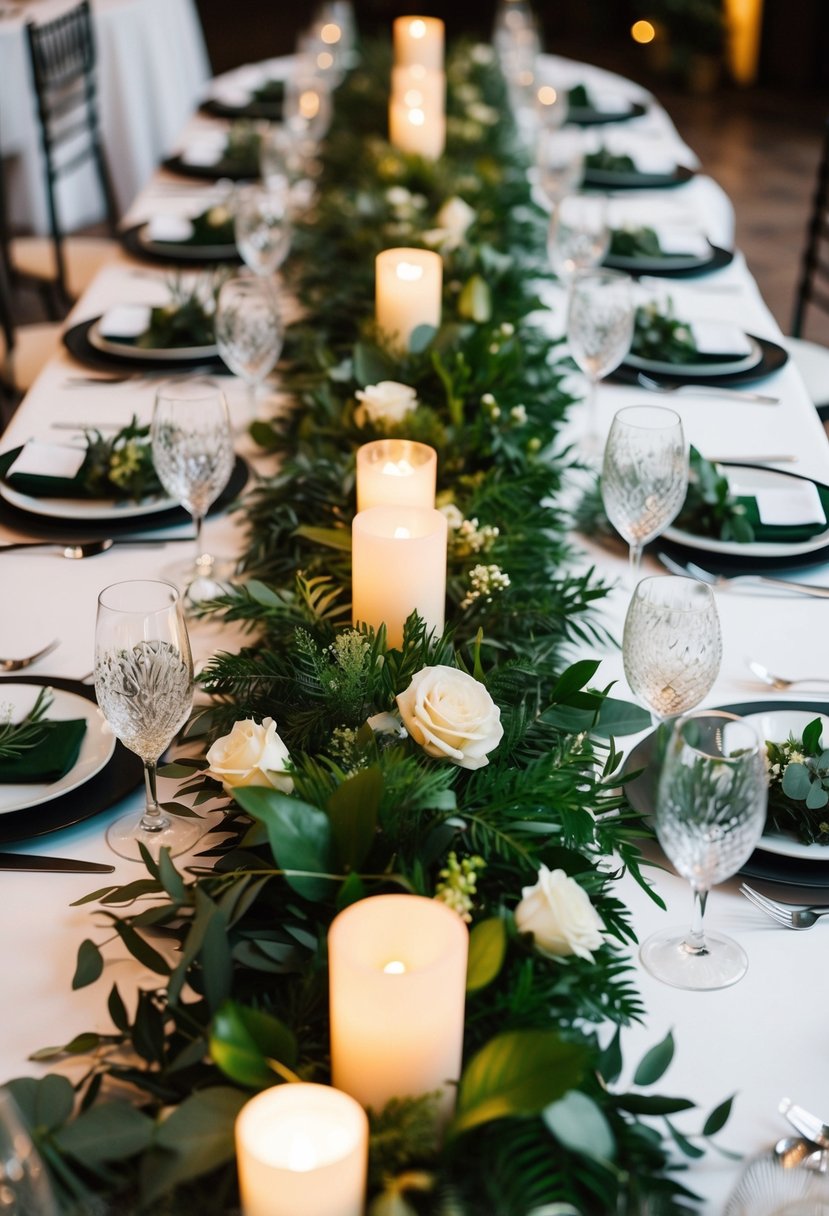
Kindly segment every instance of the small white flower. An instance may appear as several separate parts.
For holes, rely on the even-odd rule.
[[[232,794],[233,789],[249,786],[267,786],[289,794],[293,788],[293,780],[286,770],[290,762],[289,752],[276,730],[276,724],[272,718],[266,716],[260,725],[251,719],[236,722],[229,734],[216,740],[206,754],[208,765],[207,774],[221,781],[226,792]]]
[[[458,507],[453,503],[449,503],[438,508],[446,518],[449,531],[456,531],[460,529],[464,522],[464,518]]]
[[[525,405],[517,405],[510,410],[510,419],[517,425],[524,425],[527,421],[527,411]]]
[[[476,43],[471,49],[470,56],[473,62],[478,65],[485,66],[491,64],[494,60],[494,51],[491,46],[485,43]]]
[[[357,425],[361,427],[369,423],[376,426],[393,425],[402,421],[406,415],[417,407],[418,401],[415,389],[407,385],[393,381],[382,381],[356,392],[356,397],[361,403],[355,411],[354,418]]]
[[[593,952],[603,944],[604,924],[583,888],[561,869],[550,871],[543,863],[539,870],[536,885],[522,889],[522,899],[515,910],[515,921],[520,933],[533,933],[535,948],[545,956],[554,958],[573,954],[592,962]]]
[[[440,665],[424,668],[414,676],[408,688],[396,698],[403,721],[413,739],[431,756],[448,760],[465,769],[476,769],[488,765],[488,755],[499,743],[503,735],[499,709],[482,683],[456,668]]]
[[[392,734],[401,739],[407,737],[408,732],[396,715],[387,711],[383,711],[367,719],[367,724],[375,734]]]
[[[468,106],[467,115],[477,123],[485,127],[497,125],[500,117],[498,110],[482,102],[472,104]]]
[[[388,204],[395,208],[405,207],[411,204],[412,198],[410,191],[406,188],[402,186],[392,186],[387,189],[385,194]]]

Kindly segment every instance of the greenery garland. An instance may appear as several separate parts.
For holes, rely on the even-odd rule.
[[[634,935],[614,883],[627,869],[639,880],[641,830],[618,791],[620,759],[611,735],[644,726],[642,714],[591,687],[597,662],[564,663],[568,643],[597,636],[590,608],[605,592],[592,576],[568,575],[567,519],[556,503],[570,457],[556,445],[568,403],[553,345],[533,323],[533,280],[543,273],[543,217],[533,203],[489,49],[466,47],[450,60],[450,147],[436,166],[398,153],[383,140],[387,73],[371,50],[340,91],[315,213],[297,239],[293,279],[307,316],[291,333],[285,379],[297,408],[256,434],[283,457],[279,474],[259,485],[247,503],[249,579],[209,610],[247,625],[256,640],[238,655],[216,655],[202,681],[216,702],[200,724],[217,739],[206,756],[166,770],[183,781],[171,810],[186,815],[228,793],[209,866],[182,876],[165,852],[138,880],[89,894],[113,940],[159,979],[130,1009],[114,984],[108,997],[112,1034],[87,1033],[33,1058],[83,1057],[89,1063],[75,1087],[59,1075],[10,1083],[55,1178],[65,1210],[95,1211],[95,1195],[106,1194],[121,1211],[230,1213],[237,1203],[232,1121],[253,1091],[288,1080],[328,1080],[326,931],[336,911],[367,894],[400,890],[443,899],[469,922],[471,933],[464,1058],[455,1119],[436,1144],[429,1097],[395,1102],[371,1116],[371,1216],[526,1215],[552,1203],[577,1213],[635,1210],[641,1197],[657,1195],[675,1212],[693,1211],[693,1197],[677,1177],[667,1143],[693,1158],[703,1151],[672,1120],[694,1106],[688,1099],[640,1092],[660,1079],[673,1056],[670,1035],[639,1062],[630,1093],[614,1089],[623,1068],[619,1029],[644,1016],[627,951]],[[382,433],[432,441],[439,450],[441,503],[451,522],[447,633],[435,639],[413,613],[399,649],[387,649],[384,634],[349,626],[349,543],[355,446]],[[372,322],[373,253],[388,244],[417,243],[429,228],[445,259],[445,320],[438,332],[416,335],[414,352],[395,358]],[[487,755],[440,758],[407,718],[405,693],[435,670],[489,706]],[[588,919],[586,935],[551,934],[521,913],[548,875]],[[391,425],[373,388],[385,378],[414,391],[419,406]],[[74,987],[93,983],[103,972],[101,942],[80,946]],[[726,1101],[705,1120],[700,1135],[712,1136],[728,1118]],[[227,758],[241,739],[246,772]]]

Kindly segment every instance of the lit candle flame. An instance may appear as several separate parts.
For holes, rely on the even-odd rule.
[[[385,964],[382,971],[386,974],[404,974],[406,971],[406,966],[401,960],[392,960]]]
[[[425,123],[425,112],[419,108],[413,108],[408,111],[407,117],[410,123],[416,126],[423,126]]]
[[[419,280],[423,277],[423,268],[415,264],[401,260],[396,267],[396,275],[398,279],[409,282],[415,282]]]
[[[408,476],[414,473],[414,468],[407,459],[403,458],[398,461],[388,461],[383,465],[382,474],[394,477],[401,477]]]
[[[412,38],[420,39],[426,36],[426,25],[422,20],[416,19],[411,22],[409,26],[409,33]]]
[[[394,539],[411,539],[411,534],[410,530],[404,527],[396,527],[394,533]]]
[[[318,1155],[313,1141],[307,1136],[295,1133],[291,1138],[288,1148],[288,1168],[297,1172],[306,1172],[316,1168],[318,1161]]]

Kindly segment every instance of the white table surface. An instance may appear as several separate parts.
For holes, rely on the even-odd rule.
[[[170,153],[176,136],[201,95],[210,71],[207,52],[194,0],[93,0],[93,15],[98,61],[99,108],[103,140],[120,211],[126,208],[150,176],[161,157]],[[0,153],[6,158],[10,224],[39,232],[47,231],[48,219],[35,99],[25,32],[26,21],[46,22],[72,6],[70,0],[29,0],[25,5],[3,6],[6,15],[0,15]],[[100,190],[88,164],[59,184],[58,205],[64,229],[70,230],[103,218]]]
[[[684,1132],[698,1132],[708,1111],[728,1095],[737,1094],[732,1119],[718,1140],[730,1149],[749,1154],[765,1149],[787,1130],[776,1106],[785,1095],[826,1117],[829,1113],[829,1053],[826,1048],[825,926],[800,935],[780,929],[740,897],[733,879],[712,894],[707,920],[742,941],[751,959],[747,976],[732,988],[704,994],[665,987],[638,968],[637,980],[647,1011],[646,1023],[623,1033],[627,1082],[639,1057],[671,1029],[677,1042],[676,1056],[658,1091],[692,1097],[701,1109],[676,1121]],[[92,931],[92,911],[68,905],[98,883],[83,875],[0,873],[1,1077],[37,1073],[27,1054],[43,1045],[66,1041],[81,1030],[109,1030],[105,999],[108,983],[152,982],[116,948],[109,949],[105,974],[92,989],[70,992],[77,944]],[[7,653],[22,653],[60,635],[61,648],[31,671],[78,678],[91,670],[96,595],[104,585],[125,577],[154,576],[175,546],[166,551],[121,549],[77,564],[41,554],[6,554],[1,637]],[[722,670],[705,704],[767,699],[768,689],[752,678],[744,661],[749,655],[780,671],[829,673],[828,607],[824,600],[731,591],[716,594],[725,643]],[[763,390],[781,397],[776,407],[674,396],[691,441],[711,456],[790,452],[798,461],[786,468],[829,482],[829,444],[792,363],[763,383]],[[64,354],[46,369],[19,410],[0,446],[5,450],[33,435],[48,435],[50,423],[61,418],[91,422],[150,415],[153,387],[138,383],[89,389],[68,388],[66,376],[82,371]],[[779,340],[781,335],[740,255],[730,267],[712,276],[668,286],[678,306],[707,316],[733,318],[751,332]],[[618,886],[641,940],[667,923],[686,923],[691,910],[687,885],[670,872],[653,871],[653,882],[670,909],[666,917],[628,877]],[[105,304],[151,298],[163,274],[123,259],[106,271],[76,308],[71,321],[97,314]],[[116,862],[115,882],[136,873],[131,863],[111,857],[103,838],[105,825],[123,806],[71,829],[9,848]],[[713,1151],[692,1165],[684,1180],[704,1197],[704,1213],[720,1213],[740,1167]],[[702,176],[670,193],[670,206],[689,206],[710,231],[727,232],[731,208],[718,186]],[[602,606],[603,620],[618,639],[628,600],[623,559],[578,538],[585,549],[583,560],[618,585]],[[604,385],[598,398],[601,427],[606,430],[616,409],[632,402],[659,400],[633,389]],[[619,649],[607,647],[595,684],[616,680],[615,695],[633,698],[625,683]],[[235,643],[230,631],[198,625],[193,630],[197,658]],[[237,541],[228,517],[207,523],[208,546],[228,553]],[[686,154],[666,114],[651,110],[648,120],[666,146]],[[138,204],[134,214],[145,214],[168,197],[158,183]],[[223,378],[235,413],[243,415],[243,394],[234,380]],[[553,288],[545,324],[560,325],[561,293]],[[829,565],[810,569],[807,578],[829,585]],[[569,430],[574,438],[585,423],[576,407]],[[800,897],[805,889],[777,887],[782,898]],[[581,647],[572,656],[602,653],[595,647]],[[138,792],[123,805],[140,807]],[[651,193],[645,201],[658,207],[661,198]],[[643,573],[658,572],[648,559]]]

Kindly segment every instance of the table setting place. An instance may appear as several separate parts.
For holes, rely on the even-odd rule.
[[[829,930],[829,751],[829,443],[802,380],[734,238],[733,208],[647,89],[593,66],[542,53],[530,5],[503,0],[492,45],[449,42],[437,17],[399,17],[380,45],[357,39],[350,4],[323,4],[291,56],[243,66],[211,82],[175,147],[122,218],[120,249],[69,313],[61,342],[0,438],[0,566],[6,572],[0,666],[0,877],[9,928],[1,940],[5,1018],[0,1054],[0,1213],[75,1216],[202,1210],[206,1216],[590,1216],[828,1216],[829,1087],[818,942]]]

